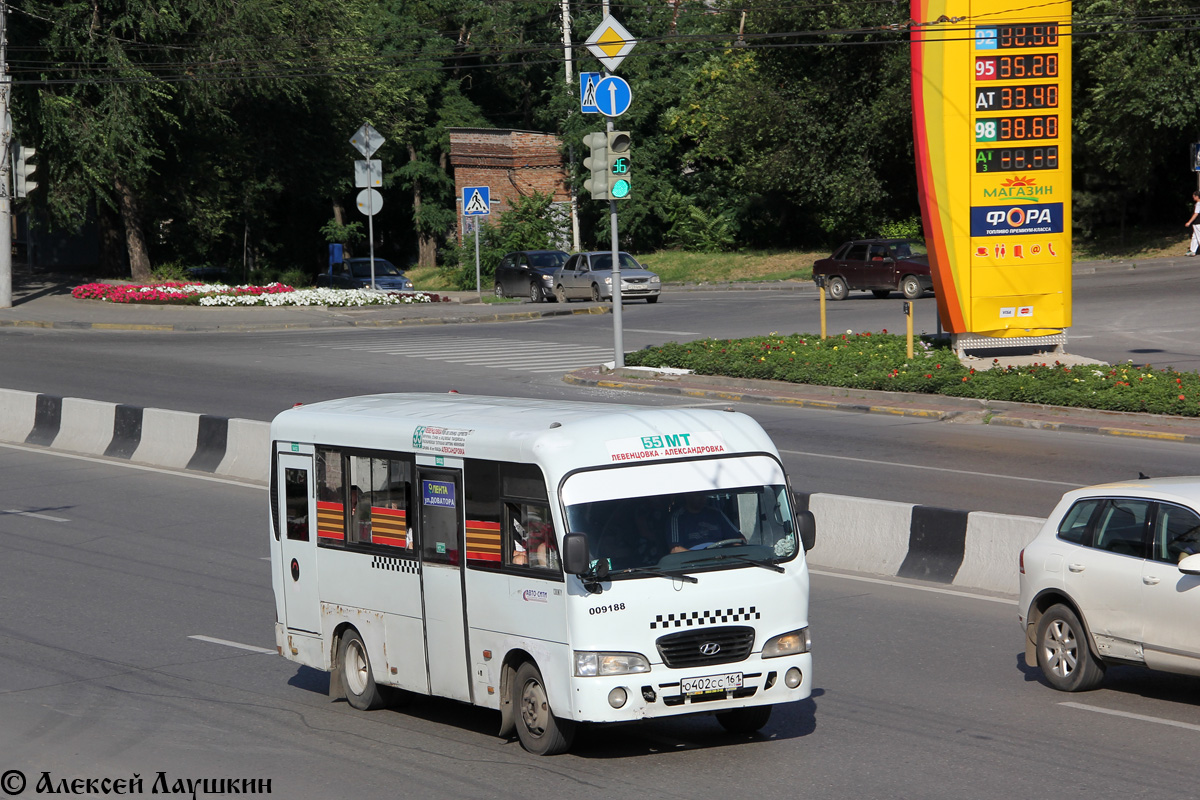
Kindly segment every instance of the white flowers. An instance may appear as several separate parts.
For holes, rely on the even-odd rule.
[[[205,306],[347,306],[391,305],[433,302],[431,296],[422,292],[410,292],[399,294],[357,289],[314,288],[274,294],[232,296],[228,295],[217,295],[201,298],[200,305]]]

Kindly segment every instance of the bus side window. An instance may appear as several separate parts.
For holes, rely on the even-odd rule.
[[[344,467],[343,457],[340,451],[325,447],[316,447],[317,532],[319,544],[343,546],[345,540],[344,503],[344,485],[343,481]]]
[[[308,496],[307,474],[305,470],[288,468],[285,471],[284,480],[286,517],[285,521],[287,538],[292,540],[309,541]]]
[[[555,534],[549,506],[544,504],[518,503],[508,502],[506,506],[506,514],[509,563],[513,565],[558,570],[559,558]]]
[[[360,455],[352,455],[349,460],[347,513],[346,517],[347,543],[368,543],[393,547],[411,551],[414,543],[410,540],[411,527],[409,517],[412,476],[412,464],[408,460]]]
[[[471,459],[466,459],[464,466],[464,483],[466,532],[466,559],[473,566],[498,566],[502,561],[501,530],[501,506],[499,490],[499,462]]]
[[[533,464],[500,463],[501,494],[505,502],[505,550],[506,564],[559,571],[559,562],[556,538],[549,505],[545,479],[539,467]]]

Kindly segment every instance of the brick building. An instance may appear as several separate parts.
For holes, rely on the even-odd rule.
[[[565,157],[560,151],[561,141],[557,135],[510,129],[450,128],[450,161],[455,178],[459,241],[463,241],[465,233],[461,206],[463,187],[486,186],[490,188],[491,215],[496,215],[508,209],[517,198],[530,196],[534,191],[551,195],[560,215],[561,247],[570,248],[571,234],[569,177]]]

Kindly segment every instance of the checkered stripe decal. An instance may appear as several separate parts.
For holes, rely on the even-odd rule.
[[[416,560],[394,558],[377,555],[372,557],[371,567],[375,569],[380,569],[411,574],[419,574],[419,564]]]
[[[761,613],[757,611],[755,606],[732,609],[718,609],[714,611],[696,611],[677,614],[657,615],[654,622],[650,626],[651,630],[660,629],[701,626],[734,622],[757,620],[761,618]]]

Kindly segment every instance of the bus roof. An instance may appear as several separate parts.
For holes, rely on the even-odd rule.
[[[708,409],[660,408],[630,405],[475,396],[461,394],[399,393],[346,398],[295,407],[279,414],[272,423],[272,440],[540,464],[550,476],[559,477],[579,467],[622,464],[728,453],[765,452],[777,456],[776,448],[756,421],[741,413]]]

